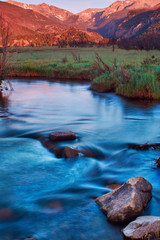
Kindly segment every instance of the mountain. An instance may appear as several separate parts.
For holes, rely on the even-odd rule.
[[[87,30],[88,28],[91,30],[101,29],[107,24],[113,20],[115,20],[115,24],[121,19],[125,18],[130,10],[132,10],[150,8],[154,6],[159,3],[160,3],[160,0],[127,0],[123,1],[117,1],[108,7],[103,9],[88,9],[79,13],[75,15],[71,15],[67,20],[67,24],[78,27],[78,28],[82,28]],[[101,30],[100,32],[103,36],[107,35]]]
[[[46,34],[49,39],[51,37],[48,34],[54,35],[54,40],[55,44],[60,38],[64,42],[68,41],[67,34],[74,39],[78,39],[83,36],[86,39],[91,42],[97,42],[102,40],[102,37],[107,38],[117,38],[124,39],[138,37],[147,34],[155,33],[159,35],[160,29],[160,19],[159,14],[160,4],[160,0],[131,0],[117,1],[108,7],[101,9],[88,9],[76,14],[70,12],[45,3],[39,4],[38,5],[21,3],[12,0],[5,2],[0,1],[0,12],[3,12],[3,16],[10,24],[15,35],[31,35],[26,39],[31,39],[33,35],[42,34]],[[72,32],[74,36],[70,36]]]
[[[160,32],[160,24],[159,13],[160,7],[160,1],[155,1],[159,3],[159,4],[155,5],[153,5],[153,4],[148,7],[144,8],[140,8],[140,6],[146,6],[144,3],[144,5],[140,4],[136,10],[135,6],[132,10],[131,7],[122,10],[109,15],[108,19],[102,24],[96,28],[93,28],[89,30],[91,31],[95,31],[102,35],[103,37],[114,38],[120,38],[122,39],[135,37],[144,33],[145,32],[150,32],[152,28],[156,29],[153,27],[156,23],[157,27],[156,30],[158,35],[158,32]]]
[[[0,10],[3,14],[2,15],[5,20],[9,23],[12,34],[12,45],[22,46],[26,46],[31,44],[39,46],[40,45],[48,45],[57,44],[59,38],[60,40],[62,36],[66,36],[71,27],[65,24],[65,19],[72,14],[62,9],[59,9],[53,6],[50,6],[46,4],[33,5],[25,4],[20,3],[11,1],[5,2],[0,1]],[[82,30],[81,31],[77,29],[75,32],[78,36],[83,34],[85,31],[85,36],[89,42],[97,42],[103,39],[98,33],[92,33]],[[63,21],[62,19],[63,16]],[[75,35],[74,38],[75,40]]]
[[[45,3],[40,4],[36,5],[32,4],[27,4],[14,1],[6,1],[9,3],[20,7],[26,9],[30,9],[43,15],[48,18],[52,19],[53,21],[56,18],[62,21],[68,20],[66,19],[74,14],[66,10],[62,9],[59,8],[51,5],[49,5]]]
[[[126,38],[134,38],[138,36],[149,35],[153,34],[156,35],[160,34],[160,3],[153,8],[147,9],[143,11],[133,11],[129,12],[127,17],[119,26],[117,30],[116,32],[115,30],[115,37]]]
[[[22,34],[25,32],[29,32],[48,33],[52,33],[64,31],[67,27],[58,19],[54,16],[54,22],[52,17],[52,19],[48,18],[41,14],[30,9],[25,9],[15,5],[0,1],[0,10],[3,14],[2,15],[11,26],[13,34],[19,33]]]

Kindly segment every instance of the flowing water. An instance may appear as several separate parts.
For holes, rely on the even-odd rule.
[[[142,144],[148,142],[160,142],[160,104],[153,102],[139,102],[127,100],[112,94],[100,94],[89,91],[89,83],[50,82],[43,80],[12,80],[14,91],[7,96],[0,98],[0,240],[13,240],[25,237],[34,237],[38,240],[77,240],[81,239],[104,240],[118,240],[123,239],[121,231],[122,226],[109,223],[107,219],[95,202],[95,198],[111,191],[105,185],[117,183],[122,184],[130,178],[142,176],[149,180],[153,186],[153,197],[150,203],[142,215],[160,215],[160,170],[155,168],[155,161],[160,155],[160,151],[138,151],[127,148],[130,143]],[[72,159],[57,158],[51,153],[36,139],[41,136],[47,136],[52,130],[73,130],[79,138],[72,142],[61,143],[61,147],[70,146],[88,149],[96,155],[92,158],[82,156]]]

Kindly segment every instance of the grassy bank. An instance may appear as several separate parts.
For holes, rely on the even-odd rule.
[[[113,65],[110,69],[110,71],[106,71],[102,74],[94,79],[91,84],[91,89],[94,90],[101,92],[108,92],[112,91],[119,95],[121,95],[129,98],[142,99],[160,99],[160,58],[154,58],[156,57],[148,59],[147,59],[138,65],[136,66],[129,64],[131,65],[125,65],[123,66],[119,64],[115,65]]]
[[[137,98],[142,98],[155,99],[160,98],[160,66],[160,51],[142,51],[132,50],[128,51],[120,49],[116,49],[113,53],[112,48],[108,47],[104,48],[69,48],[47,47],[38,47],[34,48],[30,47],[25,47],[23,48],[10,48],[9,53],[8,70],[7,68],[8,76],[15,77],[40,77],[70,79],[77,79],[81,80],[86,79],[92,81],[91,85],[91,89],[102,92],[114,91],[118,94],[128,97]],[[98,52],[99,59],[96,57],[95,52]],[[109,67],[110,71],[106,70],[106,66]]]

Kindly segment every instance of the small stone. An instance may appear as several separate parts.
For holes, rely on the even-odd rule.
[[[63,132],[54,132],[50,133],[49,137],[51,141],[62,141],[75,140],[77,138],[75,134],[71,131],[67,131]]]
[[[69,147],[66,147],[64,150],[64,156],[67,158],[72,158],[77,157],[79,152],[76,150]]]
[[[125,237],[133,239],[151,239],[149,238],[159,239],[160,229],[160,217],[150,216],[141,216],[143,217],[138,217],[135,221],[131,222],[127,227],[122,230],[122,231],[125,236]]]
[[[115,222],[123,222],[131,220],[136,217],[140,215],[145,207],[147,206],[152,197],[152,192],[151,194],[152,186],[147,180],[142,177],[137,177],[127,181],[127,182],[120,187],[112,191],[111,192],[96,199],[96,204],[97,202],[101,206],[101,210],[107,215],[108,219],[109,220]]]

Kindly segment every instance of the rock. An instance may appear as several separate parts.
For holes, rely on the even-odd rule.
[[[0,209],[0,221],[4,221],[9,220],[14,217],[14,214],[12,210],[8,208],[3,208],[5,209]]]
[[[62,204],[61,203],[57,201],[58,202],[54,201],[56,202],[49,202],[47,205],[47,206],[50,210],[49,213],[49,215],[51,211],[53,214],[53,212],[56,213],[64,211],[63,210]]]
[[[17,239],[20,240],[37,240],[34,238],[19,238],[21,239]]]
[[[122,185],[120,184],[111,184],[109,185],[108,185],[105,187],[113,190],[118,188]]]
[[[64,154],[66,158],[73,158],[78,156],[78,154],[83,154],[84,156],[93,158],[100,159],[104,158],[104,154],[99,150],[90,148],[91,147],[85,146],[79,146],[76,148],[66,147],[64,150]]]
[[[51,141],[49,139],[41,138],[40,140],[44,147],[48,149],[51,153],[54,153],[57,158],[62,158],[63,156],[63,149],[57,146]]]
[[[157,167],[160,168],[160,156],[156,161]]]
[[[87,157],[89,157],[99,159],[104,159],[105,157],[105,156],[101,150],[94,147],[95,146],[90,146],[80,145],[75,149]]]
[[[145,207],[147,206],[152,197],[152,192],[151,194],[152,186],[147,180],[142,177],[137,177],[127,181],[127,182],[120,187],[112,191],[111,192],[96,199],[96,203],[102,206],[101,209],[107,216],[109,221],[118,222],[123,222],[131,220],[136,217],[140,215]]]
[[[64,156],[67,158],[72,158],[77,157],[79,152],[76,150],[69,147],[66,147],[64,150]]]
[[[132,149],[139,150],[143,151],[144,149],[144,151],[147,150],[151,149],[156,150],[160,150],[160,143],[155,143],[151,144],[140,144],[142,145],[136,144],[129,144],[129,148]]]
[[[63,132],[54,132],[50,133],[49,137],[51,141],[62,141],[75,140],[77,138],[75,134],[71,131],[67,131]]]
[[[122,230],[122,231],[125,236],[125,237],[133,239],[150,239],[151,237],[155,239],[159,239],[160,229],[160,217],[148,216],[141,216],[143,217],[138,217],[135,221],[131,222],[127,227]]]

